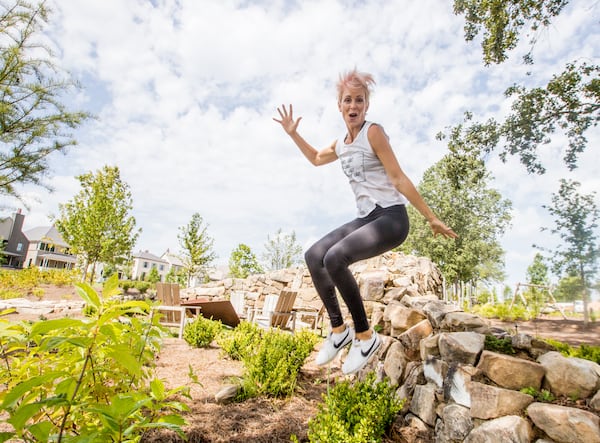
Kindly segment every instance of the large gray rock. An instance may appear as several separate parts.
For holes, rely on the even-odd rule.
[[[471,418],[469,409],[465,407],[455,404],[451,404],[444,407],[441,414],[441,419],[436,421],[435,436],[435,443],[462,443],[466,437],[473,428],[473,421]]]
[[[398,339],[404,347],[405,356],[413,361],[420,359],[420,341],[433,333],[433,328],[428,320],[422,320],[422,321],[413,326],[403,333],[398,336]]]
[[[388,377],[392,386],[396,386],[403,382],[402,376],[408,360],[404,352],[403,347],[398,341],[393,341],[386,354],[383,366],[384,372]]]
[[[427,317],[419,310],[407,307],[397,302],[386,305],[384,312],[384,321],[390,323],[392,336],[396,336],[406,331]]]
[[[440,355],[448,364],[459,363],[471,365],[475,364],[478,356],[484,348],[485,336],[475,332],[456,332],[452,333],[443,333],[439,334],[439,340],[438,344]]]
[[[434,384],[429,383],[425,385],[417,385],[414,390],[409,409],[412,413],[419,417],[422,421],[431,426],[435,425],[436,415],[436,388]]]
[[[361,295],[364,300],[373,301],[382,301],[384,297],[384,290],[386,282],[388,278],[388,272],[381,270],[371,271],[363,272],[358,280]]]
[[[448,313],[455,312],[460,312],[461,310],[459,307],[453,304],[446,303],[440,300],[435,300],[428,303],[423,307],[423,311],[427,316],[434,328],[439,328],[443,319]]]
[[[535,400],[532,396],[514,390],[504,389],[476,382],[469,382],[468,387],[471,397],[471,417],[481,419],[491,419],[509,415],[516,415],[520,413],[530,404]]]
[[[464,443],[530,443],[531,439],[533,435],[531,427],[528,421],[521,416],[505,416],[485,422],[472,430],[464,441]]]
[[[454,332],[467,331],[472,331],[484,334],[489,333],[490,327],[488,321],[476,315],[464,312],[451,312],[446,314],[440,324],[440,329],[446,331]]]
[[[481,355],[477,368],[481,370],[486,376],[495,383],[504,388],[518,390],[528,387],[532,387],[539,391],[546,370],[543,365],[535,362],[506,355],[489,351],[484,351]]]
[[[565,357],[558,352],[548,352],[538,358],[538,362],[545,368],[546,372],[544,382],[544,386],[556,396],[565,396],[579,398],[585,398],[594,394],[600,387],[600,365],[588,360],[570,357]]]
[[[545,403],[532,403],[526,410],[527,414],[534,424],[548,435],[552,439],[558,443],[570,443],[574,442],[591,443],[600,443],[600,418],[595,414],[580,409]]]

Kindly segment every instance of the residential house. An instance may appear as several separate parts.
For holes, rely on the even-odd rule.
[[[184,264],[179,256],[173,253],[172,254],[168,248],[165,253],[160,258],[168,262],[168,268],[167,273],[172,271],[175,275],[179,273],[184,269]]]
[[[169,271],[169,262],[166,260],[153,254],[147,250],[145,251],[140,251],[133,255],[133,265],[131,277],[134,280],[145,280],[152,268],[156,268],[161,279],[161,281],[164,281],[166,276]]]
[[[4,265],[13,268],[22,268],[25,261],[26,252],[28,244],[27,238],[22,231],[24,217],[20,209],[11,217],[0,218],[0,238],[3,248],[0,248],[0,254],[5,256]]]
[[[54,226],[43,226],[34,228],[25,232],[24,234],[28,241],[27,251],[23,267],[27,267],[36,266],[41,268],[68,269],[73,269],[78,260],[71,252],[70,247],[63,239],[61,235]]]

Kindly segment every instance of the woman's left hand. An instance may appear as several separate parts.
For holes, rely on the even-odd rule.
[[[430,226],[433,232],[434,237],[440,235],[449,238],[457,238],[458,236],[453,230],[438,219],[436,218],[429,221]]]

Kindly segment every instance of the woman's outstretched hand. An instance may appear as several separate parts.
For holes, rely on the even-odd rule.
[[[438,219],[434,218],[429,222],[431,228],[433,232],[434,237],[440,235],[449,238],[457,238],[458,236],[453,230]]]
[[[277,111],[282,118],[278,119],[274,117],[273,120],[278,123],[280,123],[282,127],[289,136],[296,132],[299,123],[302,117],[298,117],[295,121],[293,118],[293,107],[290,103],[289,108],[289,112],[283,104],[281,108],[277,108]]]

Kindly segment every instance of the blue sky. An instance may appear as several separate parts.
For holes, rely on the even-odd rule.
[[[46,34],[61,66],[83,85],[71,98],[74,107],[91,111],[97,116],[75,131],[79,146],[51,159],[53,194],[36,186],[22,189],[27,204],[25,229],[50,224],[48,214],[58,214],[58,205],[71,199],[80,190],[76,176],[109,165],[118,166],[132,193],[135,219],[143,231],[135,248],[161,255],[167,248],[178,252],[177,228],[186,225],[195,211],[202,215],[214,240],[219,263],[227,263],[231,250],[243,242],[261,257],[267,237],[279,230],[294,232],[304,248],[333,228],[355,216],[354,198],[338,163],[316,168],[309,164],[273,119],[278,105],[293,103],[296,114],[303,117],[299,130],[310,143],[321,149],[343,133],[344,127],[336,105],[335,84],[339,73],[355,67],[373,74],[377,83],[367,118],[383,125],[404,170],[417,185],[424,171],[442,157],[447,149],[434,135],[461,121],[464,111],[473,111],[475,119],[501,118],[511,106],[502,93],[512,82],[543,85],[569,61],[586,60],[597,64],[600,55],[599,6],[595,0],[574,1],[549,28],[539,31],[533,68],[522,64],[520,56],[530,48],[525,40],[501,66],[484,67],[479,42],[465,43],[462,18],[453,15],[451,1],[429,0],[415,2],[310,0],[306,1],[164,0],[51,0],[53,11]],[[583,192],[600,192],[599,130],[588,131],[588,148],[575,171],[570,173],[559,161],[564,140],[559,135],[541,154],[548,171],[544,176],[529,176],[515,158],[504,164],[493,154],[487,164],[495,179],[492,185],[513,202],[513,226],[501,240],[506,252],[507,284],[522,281],[535,253],[532,244],[551,245],[555,240],[539,229],[552,223],[542,205],[548,204],[561,176],[576,179],[583,183]],[[23,204],[4,198],[0,202],[6,215]]]

